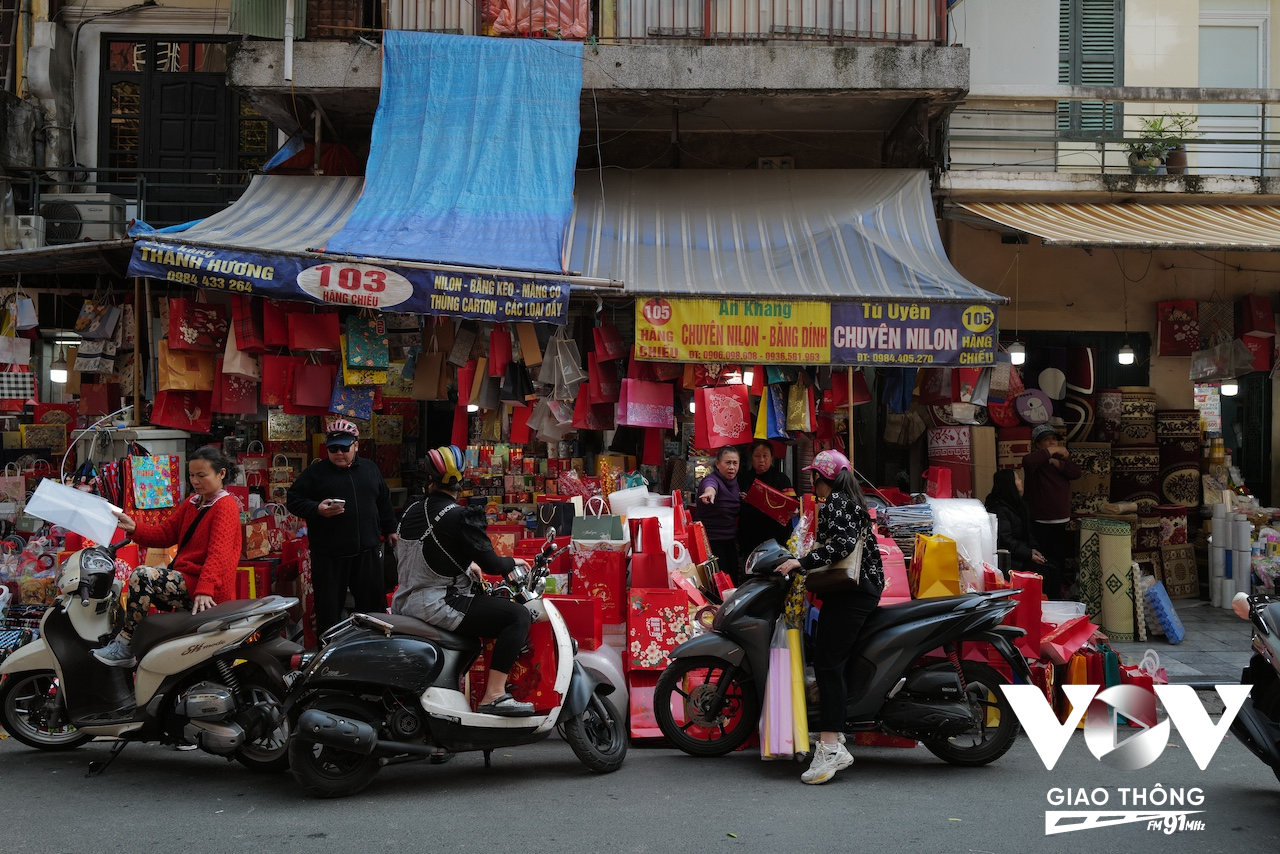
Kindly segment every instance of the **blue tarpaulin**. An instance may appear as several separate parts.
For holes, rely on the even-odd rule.
[[[533,271],[563,273],[562,244],[573,206],[574,172],[578,149],[582,59],[581,43],[532,39],[500,39],[390,30],[385,33],[381,99],[374,124],[364,191],[343,228],[330,239],[326,249],[333,253]]]

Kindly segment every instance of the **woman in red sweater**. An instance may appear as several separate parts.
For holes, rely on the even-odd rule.
[[[225,481],[236,474],[236,466],[213,445],[197,449],[187,464],[192,496],[175,507],[160,524],[140,524],[123,513],[117,513],[120,527],[141,546],[163,548],[178,544],[178,553],[170,565],[161,567],[141,566],[129,578],[128,608],[123,629],[110,643],[92,653],[98,660],[115,667],[133,667],[137,663],[130,644],[134,629],[154,605],[160,611],[190,610],[194,615],[234,597],[236,567],[242,551],[242,533],[239,504],[223,487]]]

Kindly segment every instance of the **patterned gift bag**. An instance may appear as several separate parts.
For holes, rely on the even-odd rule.
[[[172,507],[180,494],[179,480],[176,474],[178,457],[172,455],[161,455],[157,456],[129,456],[134,503],[137,508],[146,510]]]
[[[362,386],[385,385],[387,381],[387,369],[359,368],[352,367],[349,363],[349,344],[347,336],[341,336],[339,341],[342,357],[342,383],[349,386]]]
[[[346,364],[350,367],[384,369],[389,368],[389,347],[385,324],[381,316],[363,315],[348,318],[346,326]]]
[[[193,350],[211,353],[222,353],[225,347],[229,326],[225,305],[196,302],[185,298],[169,298],[168,348],[175,351]]]
[[[368,420],[372,418],[374,395],[374,387],[369,385],[350,386],[340,379],[335,383],[328,411],[338,415]]]

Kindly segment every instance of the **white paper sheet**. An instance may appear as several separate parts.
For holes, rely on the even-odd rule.
[[[44,479],[37,487],[26,507],[26,512],[30,515],[61,526],[101,544],[111,544],[118,522],[113,513],[122,509],[95,495],[59,483],[51,479]]]

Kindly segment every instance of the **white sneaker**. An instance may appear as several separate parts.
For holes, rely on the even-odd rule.
[[[838,743],[833,746],[820,741],[815,752],[814,757],[808,770],[802,774],[802,783],[815,785],[824,783],[830,780],[837,771],[850,767],[853,763],[853,757],[844,746]]]
[[[101,662],[109,666],[125,668],[132,668],[138,663],[132,651],[130,640],[124,638],[118,634],[112,641],[103,647],[92,651],[92,655]]]

